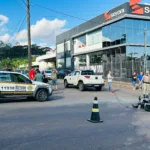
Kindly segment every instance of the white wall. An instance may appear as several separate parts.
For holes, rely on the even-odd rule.
[[[43,61],[39,63],[39,70],[41,71],[49,69],[48,68],[48,63]]]
[[[64,52],[64,43],[60,43],[62,44],[59,44],[56,46],[57,52],[58,53]]]
[[[99,28],[99,30],[95,31],[92,33],[86,34],[86,45],[84,45],[77,39],[79,38],[75,38],[74,41],[75,41],[74,44],[75,42],[74,47],[74,52],[75,54],[78,53],[91,51],[92,49],[96,49],[100,48],[101,50],[102,46],[102,32]],[[79,48],[79,45],[81,45],[81,48]],[[92,43],[91,40],[93,40],[93,41]],[[94,41],[97,41],[97,43],[95,42]]]

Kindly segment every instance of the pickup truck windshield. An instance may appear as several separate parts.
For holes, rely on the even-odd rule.
[[[83,71],[82,70],[81,75],[94,75],[94,72],[89,70],[85,70],[87,71]]]
[[[45,71],[45,73],[52,73],[52,71]]]

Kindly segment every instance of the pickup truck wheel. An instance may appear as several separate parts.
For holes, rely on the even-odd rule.
[[[101,91],[102,90],[102,86],[98,86],[100,87],[95,87],[97,91]]]
[[[66,79],[64,82],[64,87],[67,88],[68,88],[68,83]]]
[[[83,82],[79,82],[78,86],[80,91],[84,91],[84,86]]]
[[[45,89],[41,89],[37,92],[36,97],[36,99],[37,101],[42,102],[46,101],[48,98],[48,93]]]

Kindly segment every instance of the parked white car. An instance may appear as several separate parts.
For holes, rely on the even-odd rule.
[[[80,91],[82,91],[86,88],[84,87],[95,87],[97,91],[98,90],[101,91],[103,86],[104,86],[104,80],[102,75],[94,75],[94,71],[92,70],[78,70],[74,71],[70,74],[65,77],[64,80],[64,87],[67,88],[70,86],[68,85],[73,85],[78,87]]]

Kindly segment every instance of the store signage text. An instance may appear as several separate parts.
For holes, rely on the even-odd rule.
[[[120,15],[124,13],[125,11],[125,9],[121,9],[117,11],[110,14],[109,12],[104,13],[104,16],[105,20],[108,20],[112,18]]]
[[[146,14],[150,13],[150,7],[145,7],[145,13],[148,13]]]

